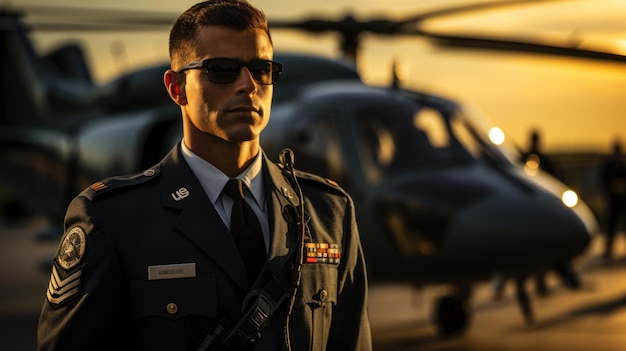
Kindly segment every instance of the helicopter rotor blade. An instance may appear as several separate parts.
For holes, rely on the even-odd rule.
[[[374,19],[367,21],[359,21],[350,15],[346,15],[343,19],[333,21],[318,19],[309,19],[298,21],[275,21],[270,24],[274,28],[303,30],[313,33],[331,31],[339,33],[342,38],[342,50],[346,56],[356,58],[356,52],[359,42],[359,34],[366,32],[381,35],[400,35],[422,37],[428,39],[435,45],[446,47],[450,47],[497,50],[507,52],[524,52],[529,53],[602,60],[614,62],[626,62],[626,56],[609,43],[596,44],[586,39],[584,44],[574,33],[566,40],[558,40],[547,37],[533,37],[529,36],[511,37],[484,36],[479,34],[442,33],[424,29],[422,23],[428,20],[455,14],[467,13],[509,6],[520,6],[547,1],[535,0],[526,1],[512,0],[510,1],[490,1],[440,8],[423,12],[405,19],[396,21],[385,19]]]
[[[582,58],[593,59],[615,62],[626,62],[626,55],[622,54],[607,47],[599,48],[600,45],[586,44],[580,42],[573,37],[566,40],[554,40],[550,38],[535,38],[531,39],[519,38],[499,38],[476,35],[460,34],[443,34],[416,29],[416,34],[429,38],[436,45],[444,47],[452,47],[494,50],[508,52],[520,52]]]
[[[326,20],[314,18],[298,21],[288,20],[276,20],[270,22],[270,27],[274,28],[293,29],[298,29],[316,33],[327,31],[333,31],[341,33],[357,33],[368,32],[376,34],[420,34],[412,30],[416,25],[423,21],[437,17],[494,8],[538,2],[543,0],[522,0],[494,1],[492,0],[463,5],[456,5],[452,7],[445,7],[423,12],[413,16],[400,20],[390,20],[386,18],[381,18],[364,21],[358,21],[352,15],[348,14],[341,20],[337,21]]]
[[[462,5],[449,6],[427,10],[400,20],[391,20],[384,18],[365,20],[357,20],[349,13],[339,20],[330,20],[319,18],[311,18],[300,20],[269,20],[271,29],[299,30],[311,33],[334,32],[339,34],[341,39],[340,48],[344,55],[356,62],[361,33],[367,32],[378,35],[400,35],[422,37],[441,47],[452,47],[497,50],[507,52],[522,52],[602,60],[614,62],[626,62],[626,55],[610,45],[596,45],[583,43],[574,36],[567,40],[556,40],[540,37],[503,37],[464,33],[445,33],[427,30],[421,25],[424,21],[445,16],[513,6],[523,6],[532,3],[547,2],[543,0],[515,0],[501,1],[491,0]],[[27,6],[22,8],[26,13],[41,19],[28,22],[29,28],[35,30],[64,31],[140,31],[167,30],[179,15],[171,13],[93,8],[79,8],[48,6]],[[554,2],[565,0],[550,0]]]
[[[11,10],[26,16],[25,20],[29,29],[37,31],[111,31],[142,30],[146,31],[157,30],[165,30],[169,29],[179,14],[158,12],[108,9],[96,8],[79,8],[56,6],[42,6],[30,5]]]

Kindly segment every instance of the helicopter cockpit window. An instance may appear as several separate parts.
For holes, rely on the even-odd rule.
[[[320,113],[320,115],[302,115],[297,121],[293,129],[294,133],[289,139],[288,145],[292,148],[296,156],[296,167],[305,171],[311,172],[334,180],[343,185],[346,181],[344,173],[342,170],[342,154],[340,140],[335,123],[332,119]]]
[[[444,148],[449,146],[450,142],[450,136],[447,130],[445,122],[440,113],[436,110],[429,108],[422,108],[414,117],[414,126],[417,130],[421,130],[426,135],[428,140],[433,148]]]
[[[464,118],[459,118],[462,116],[454,116],[456,117],[451,119],[451,126],[458,140],[469,153],[475,158],[479,158],[481,154],[481,148],[480,144],[477,139],[475,131],[469,126]]]
[[[519,158],[519,154],[511,153],[510,148],[506,146],[504,134],[499,128],[492,126],[487,126],[469,122],[470,118],[460,110],[451,119],[451,126],[456,137],[465,149],[476,159],[488,159],[493,162],[510,165],[515,163]],[[480,121],[479,117],[474,116],[473,121]]]
[[[398,104],[391,106],[369,106],[359,111],[357,124],[360,157],[362,162],[366,179],[371,183],[376,183],[386,177],[399,172],[404,172],[429,167],[445,166],[452,160],[466,160],[469,156],[456,139],[445,116],[435,109]]]

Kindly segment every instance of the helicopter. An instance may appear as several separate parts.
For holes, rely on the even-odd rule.
[[[296,167],[335,180],[353,196],[371,282],[406,282],[414,285],[449,284],[452,291],[436,301],[434,319],[441,334],[457,334],[467,329],[471,313],[469,306],[473,286],[497,275],[519,279],[568,263],[584,252],[597,228],[596,219],[583,201],[565,204],[561,195],[574,195],[568,187],[541,170],[530,177],[519,162],[516,148],[502,140],[504,133],[451,99],[430,93],[401,88],[397,80],[390,88],[365,85],[352,63],[308,55],[278,52],[274,57],[287,67],[275,89],[272,118],[260,142],[270,158],[287,146],[296,152]],[[2,73],[10,77],[15,93],[1,102],[0,153],[2,194],[6,209],[17,204],[45,213],[55,224],[60,222],[69,199],[84,188],[109,175],[136,173],[156,163],[181,136],[179,111],[162,88],[162,73],[169,65],[157,65],[126,74],[100,87],[94,84],[79,46],[70,45],[44,56],[36,53],[16,12],[2,11],[0,45],[3,49]],[[518,299],[525,319],[532,319],[531,303],[523,287],[518,285]]]

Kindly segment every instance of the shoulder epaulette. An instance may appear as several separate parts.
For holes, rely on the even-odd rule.
[[[308,181],[319,185],[323,185],[324,187],[339,191],[345,194],[345,192],[336,181],[312,173],[296,170],[296,177],[300,180]]]
[[[80,194],[92,201],[106,194],[109,194],[118,190],[141,184],[157,178],[160,170],[152,168],[132,175],[110,177],[92,184]]]

